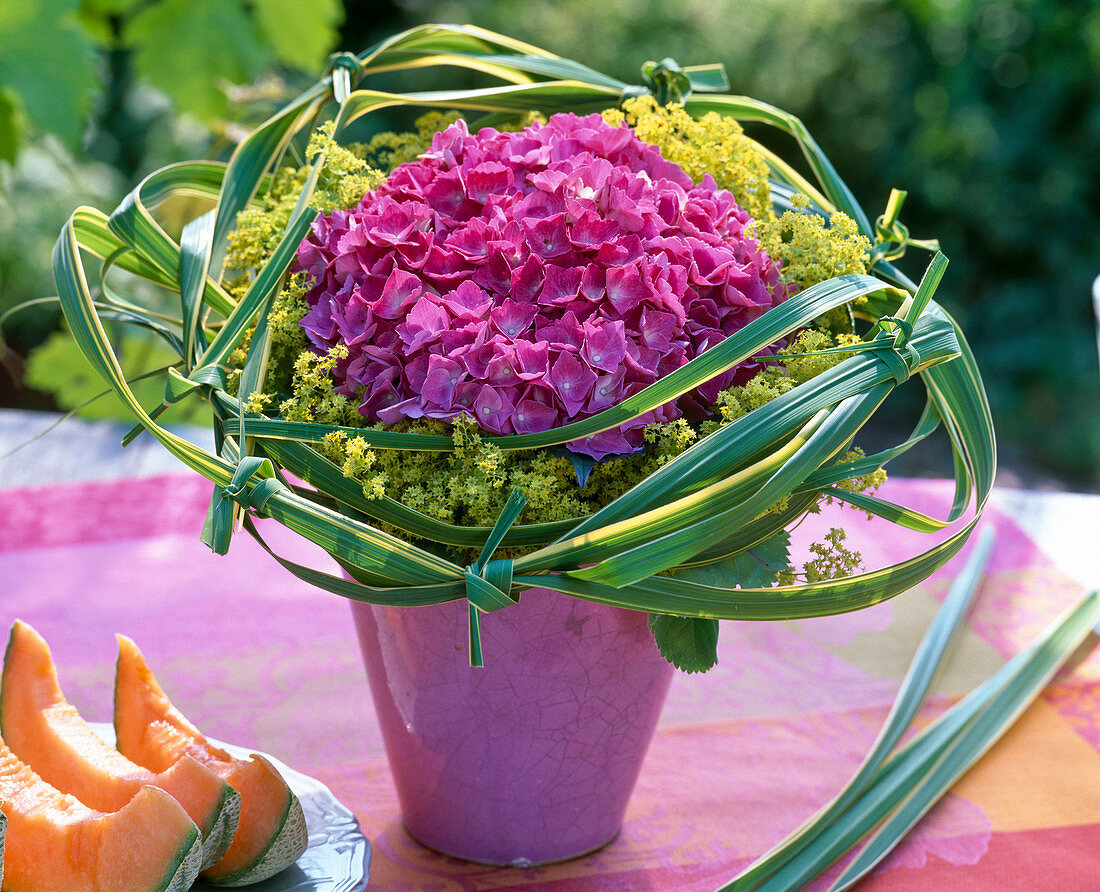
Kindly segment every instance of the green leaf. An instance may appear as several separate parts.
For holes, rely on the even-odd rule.
[[[81,14],[85,16],[89,15],[108,16],[118,16],[127,14],[136,7],[142,4],[145,0],[81,0]]]
[[[80,417],[90,419],[131,420],[130,413],[91,366],[71,336],[65,333],[54,333],[28,357],[24,381],[30,387],[53,394],[58,404],[66,410],[78,410]],[[122,341],[122,363],[135,374],[170,364],[178,359],[171,351],[148,339],[131,337]],[[132,384],[132,390],[145,405],[160,403],[165,386],[158,377]],[[203,415],[199,403],[191,402],[173,412],[168,421],[175,423],[184,421],[199,422]]]
[[[688,565],[678,568],[673,574],[678,578],[716,587],[730,587],[735,586],[760,588],[772,585],[780,572],[788,566],[790,537],[786,530],[782,530],[771,538],[717,561],[694,566]]]
[[[717,620],[657,614],[649,614],[649,625],[661,654],[677,668],[688,673],[705,672],[717,664],[717,647],[719,628]]]
[[[18,95],[29,118],[74,146],[80,137],[86,112],[99,85],[94,46],[75,18],[79,5],[78,0],[10,0],[0,5],[0,87],[7,87]],[[0,142],[3,138],[4,116],[0,109]],[[8,138],[13,134],[9,124]]]
[[[876,777],[876,785],[886,788],[894,781],[894,798],[883,794],[881,799],[897,804],[887,820],[866,841],[864,848],[831,888],[831,892],[849,888],[878,863],[973,764],[977,762],[1030,705],[1064,663],[1090,636],[1094,639],[1083,647],[1086,653],[1095,647],[1095,625],[1100,615],[1100,592],[1093,591],[1068,613],[1051,625],[1033,646],[1003,668],[1005,683],[999,688],[983,685],[907,745]],[[937,741],[935,734],[957,710],[963,728],[954,734],[942,733]],[[935,760],[922,765],[924,751],[934,756]],[[963,725],[967,713],[974,716]]]
[[[261,34],[274,49],[280,61],[309,72],[320,71],[327,56],[338,40],[337,26],[344,20],[343,6],[336,0],[256,0],[254,7],[257,25]]]
[[[0,159],[14,163],[17,150],[23,134],[24,126],[21,103],[13,90],[5,87],[0,87]]]
[[[1090,632],[1100,614],[1100,593],[1094,592],[1044,630],[1038,640],[919,733],[876,772],[867,789],[859,799],[827,825],[799,854],[761,884],[751,886],[758,892],[782,892],[802,888],[852,846],[875,830],[854,862],[849,863],[831,890],[846,888],[883,857],[969,767],[975,763],[1028,706]],[[720,892],[734,892],[733,884],[721,887]]]
[[[219,82],[241,83],[263,71],[271,59],[258,38],[256,26],[238,0],[161,0],[145,6],[127,22],[123,32],[123,43],[133,48],[135,67],[139,75],[164,91],[180,111],[192,113],[205,120],[224,114],[229,102]],[[169,40],[172,52],[165,52]]]

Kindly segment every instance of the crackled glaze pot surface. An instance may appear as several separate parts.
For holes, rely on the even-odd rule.
[[[648,630],[646,614],[577,600],[544,589],[526,590],[517,605],[481,617],[485,668],[472,669],[467,658],[467,602],[459,601],[430,607],[400,608],[353,604],[353,613],[406,827],[418,841],[443,853],[479,862],[524,866],[562,860],[589,852],[609,842],[618,832],[671,679],[672,667],[660,656]]]

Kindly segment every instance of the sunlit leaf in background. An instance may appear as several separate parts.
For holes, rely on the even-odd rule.
[[[79,0],[10,0],[0,5],[0,88],[5,87],[9,90],[0,101],[0,146],[13,142],[18,131],[13,125],[13,95],[17,97],[29,118],[42,127],[55,133],[71,145],[75,145],[82,131],[84,118],[97,87],[96,57],[94,45],[75,20]]]
[[[337,0],[256,0],[254,8],[258,26],[262,35],[276,53],[279,62],[307,71],[320,70],[327,56],[339,39],[337,28],[344,19],[343,5]]]
[[[134,64],[141,76],[166,93],[180,110],[206,118],[224,114],[229,106],[224,83],[242,83],[261,72],[270,60],[260,41],[255,23],[250,19],[242,4],[233,0],[162,0],[144,7],[127,22],[123,35],[125,43],[134,47]],[[170,53],[163,42],[164,35],[171,35],[172,48]]]
[[[14,91],[7,88],[0,88],[0,160],[14,162],[16,150],[21,138],[23,128],[22,111]]]

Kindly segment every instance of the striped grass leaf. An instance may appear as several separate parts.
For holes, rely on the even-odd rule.
[[[995,674],[922,731],[876,770],[863,793],[814,837],[794,857],[754,888],[758,892],[790,892],[802,888],[863,838],[866,844],[833,885],[832,891],[848,888],[880,861],[964,772],[973,765],[1020,715],[1092,631],[1100,617],[1100,593],[1094,591],[1048,627],[1030,647],[1018,654]],[[741,887],[725,886],[719,892]]]
[[[749,97],[709,94],[705,96],[694,95],[683,103],[690,114],[699,115],[711,111],[735,117],[739,120],[765,123],[782,131],[794,138],[826,196],[834,207],[851,217],[857,224],[861,233],[873,240],[874,232],[866,215],[849,188],[803,124],[797,117],[776,107]]]
[[[180,247],[155,220],[150,211],[170,197],[188,195],[216,199],[225,173],[224,165],[208,162],[187,162],[170,166],[148,176],[126,196],[108,219],[107,226],[119,240],[157,269],[165,286],[180,291]],[[236,304],[219,285],[208,277],[203,282],[203,300],[217,311],[227,315]]]
[[[224,363],[229,354],[235,349],[264,306],[268,305],[286,271],[294,259],[295,253],[316,215],[316,211],[308,210],[289,223],[270,260],[259,273],[243,297],[228,316],[215,337],[203,353],[195,370],[195,375]]]
[[[941,606],[919,645],[882,728],[867,755],[853,776],[837,796],[780,843],[722,887],[723,892],[749,892],[764,878],[795,858],[807,843],[815,838],[851,805],[871,784],[875,775],[912,723],[925,699],[949,649],[956,637],[974,595],[979,587],[993,542],[992,530],[987,528],[961,572],[955,577]]]
[[[379,109],[397,106],[458,109],[471,111],[521,113],[538,108],[550,113],[568,110],[599,110],[614,104],[618,97],[617,91],[577,80],[570,80],[466,90],[433,91],[403,94],[364,89],[354,91],[343,105],[338,120],[338,131],[363,116]]]
[[[1088,636],[1096,637],[1097,624],[1100,619],[1100,592],[1094,591],[1044,633],[1003,676],[995,677],[988,690],[980,690],[971,702],[964,701],[957,721],[967,721],[961,731],[951,734],[948,727],[930,729],[903,750],[883,771],[878,784],[893,780],[894,790],[904,796],[900,804],[866,842],[863,848],[833,886],[831,892],[849,888],[874,867],[939,799],[1001,736],[1019,717]],[[939,753],[930,770],[915,772],[909,767],[920,760],[925,749]]]
[[[707,585],[671,576],[660,575],[620,587],[578,578],[574,575],[556,572],[516,576],[516,582],[547,588],[593,601],[642,610],[721,619],[752,620],[800,619],[849,612],[878,604],[906,591],[945,565],[965,543],[976,523],[974,519],[943,541],[919,554],[885,567],[851,576],[806,583],[758,588],[738,588],[734,579],[728,587]]]
[[[179,273],[183,328],[184,359],[189,369],[206,345],[201,323],[202,301],[206,281],[209,275],[209,266],[214,234],[214,212],[208,212],[185,225],[181,234]]]
[[[207,452],[157,425],[140,404],[130,389],[104,330],[87,285],[74,226],[70,218],[55,244],[53,262],[60,301],[71,331],[83,354],[124,403],[163,446],[182,462],[214,482],[228,484],[232,478],[232,468]]]
[[[667,504],[672,500],[721,478],[731,469],[740,468],[749,456],[772,449],[794,427],[805,422],[816,413],[841,401],[893,380],[890,369],[875,361],[872,355],[857,355],[714,432],[656,471],[618,499],[584,520],[572,534],[576,536],[617,521],[653,506]],[[921,343],[928,345],[922,355],[929,362],[935,357],[947,360],[956,353],[954,338],[942,338],[943,332],[932,331]]]
[[[561,58],[537,46],[473,25],[445,24],[424,24],[385,38],[360,54],[359,59],[365,70],[372,71],[392,70],[387,66],[395,64],[399,65],[414,58],[450,53],[486,53],[530,55],[552,59]]]
[[[583,532],[577,532],[587,526],[588,518],[584,519],[563,538],[544,548],[520,557],[516,568],[522,572],[564,570],[610,559],[634,549],[643,549],[661,537],[683,529],[683,524],[703,521],[725,531],[722,540],[700,542],[700,551],[727,538],[731,530],[739,528],[730,516],[755,495],[765,483],[775,475],[784,462],[796,457],[807,442],[821,427],[829,415],[828,410],[821,410],[780,447],[768,452],[764,458],[703,488],[662,505]],[[754,519],[761,511],[749,512],[746,522]],[[577,573],[578,578],[597,578]]]
[[[365,498],[361,485],[344,476],[339,468],[323,456],[303,444],[280,440],[273,440],[263,443],[263,450],[291,473],[366,518],[400,528],[415,537],[457,548],[482,548],[491,528],[450,524],[424,514],[387,496],[380,498]],[[507,530],[502,545],[510,547],[540,545],[553,540],[573,526],[576,520],[513,525]]]
[[[767,479],[746,498],[725,510],[700,511],[690,515],[682,509],[675,511],[675,530],[664,535],[650,536],[646,541],[624,549],[592,566],[570,571],[577,578],[603,582],[617,586],[628,585],[677,566],[728,536],[729,530],[738,528],[751,521],[781,499],[845,446],[879,406],[892,387],[884,383],[863,394],[846,399],[832,410],[825,411],[819,425],[805,436],[796,437],[791,443],[797,447],[788,455],[778,451],[769,463]]]

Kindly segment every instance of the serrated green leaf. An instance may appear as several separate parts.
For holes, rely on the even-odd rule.
[[[27,116],[74,146],[82,132],[85,115],[99,84],[94,45],[75,19],[79,0],[22,0],[0,4],[0,87],[7,87],[19,96]]]
[[[716,587],[731,587],[735,585],[744,587],[761,588],[774,584],[780,572],[788,566],[790,537],[785,529],[770,538],[721,560],[696,566],[685,566],[677,569],[674,575],[678,578]]]
[[[719,628],[717,620],[658,614],[649,614],[649,627],[662,655],[677,668],[688,673],[705,672],[717,664],[717,648]]]
[[[280,62],[310,72],[319,71],[338,40],[337,26],[343,21],[344,13],[341,4],[335,0],[255,0],[254,9],[257,25],[261,34],[274,49]]]
[[[133,47],[135,67],[139,75],[165,92],[180,111],[192,113],[205,120],[224,114],[228,101],[220,82],[242,83],[264,70],[271,60],[258,37],[256,26],[238,0],[161,0],[141,8],[127,23],[123,32],[123,43]],[[172,52],[164,52],[164,42],[170,34]]]

